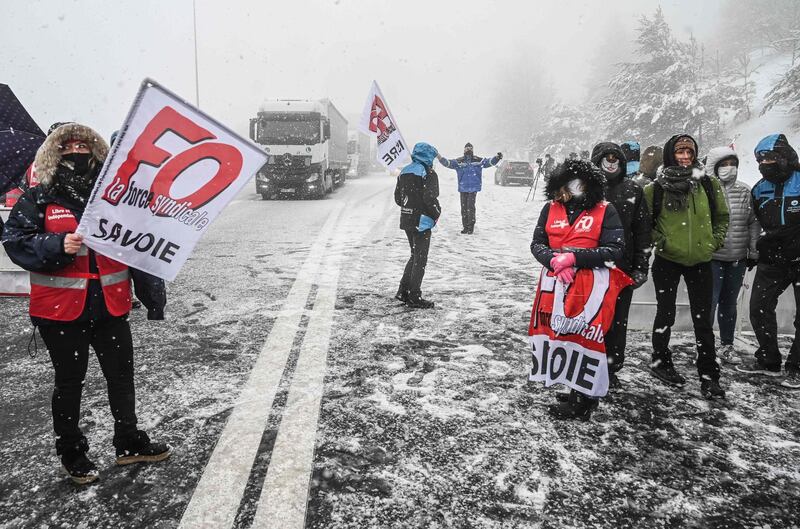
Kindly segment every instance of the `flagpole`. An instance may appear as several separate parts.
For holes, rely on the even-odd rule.
[[[192,0],[193,6],[193,17],[194,39],[194,51],[195,73],[195,83],[196,105],[199,109],[199,82],[198,59],[197,32],[196,11],[196,0]]]

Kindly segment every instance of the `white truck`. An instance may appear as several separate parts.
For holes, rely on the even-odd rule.
[[[375,156],[375,151],[372,147],[372,142],[370,137],[356,130],[350,130],[348,138],[348,151],[349,167],[347,173],[347,177],[361,177],[367,175],[371,169],[371,161]]]
[[[279,195],[302,197],[322,198],[336,187],[344,183],[348,166],[348,142],[347,121],[329,100],[267,100],[260,107],[256,117],[250,120],[250,139],[263,146],[269,161],[256,173],[256,191],[266,200]]]

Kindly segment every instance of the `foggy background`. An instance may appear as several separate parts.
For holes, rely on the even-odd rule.
[[[721,18],[722,0],[682,1],[621,0],[609,2],[567,0],[526,2],[510,1],[464,2],[333,0],[261,2],[197,0],[197,29],[201,108],[246,136],[248,121],[264,98],[330,98],[354,126],[372,80],[378,81],[408,142],[429,141],[449,156],[459,155],[466,140],[474,143],[477,155],[510,148],[502,133],[507,126],[498,110],[559,101],[573,105],[597,93],[614,70],[615,62],[631,59],[639,16],[650,15],[660,5],[677,38],[703,38]],[[88,124],[107,137],[120,126],[142,79],[150,76],[193,103],[195,95],[192,1],[51,1],[3,2],[0,30],[1,81],[9,84],[45,132],[54,121],[73,120]]]

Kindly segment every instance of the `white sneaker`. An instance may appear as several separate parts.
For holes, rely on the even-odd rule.
[[[741,360],[736,351],[733,345],[722,345],[718,351],[718,355],[722,362],[732,365],[736,365],[741,363]]]

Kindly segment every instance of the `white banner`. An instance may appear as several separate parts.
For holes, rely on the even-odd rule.
[[[148,78],[143,82],[134,103],[103,167],[77,230],[84,238],[84,243],[99,253],[167,280],[173,280],[210,224],[266,161],[268,157],[261,149]]]
[[[532,366],[528,380],[544,382],[545,388],[555,384],[563,384],[570,388],[592,397],[602,397],[607,394],[609,382],[608,375],[608,367],[605,354],[589,349],[569,340],[552,339],[545,335],[535,335],[529,337],[532,350]]]
[[[390,170],[399,169],[411,161],[411,153],[408,146],[399,130],[396,122],[376,81],[373,81],[359,124],[359,130],[363,133],[377,139],[377,159]]]

